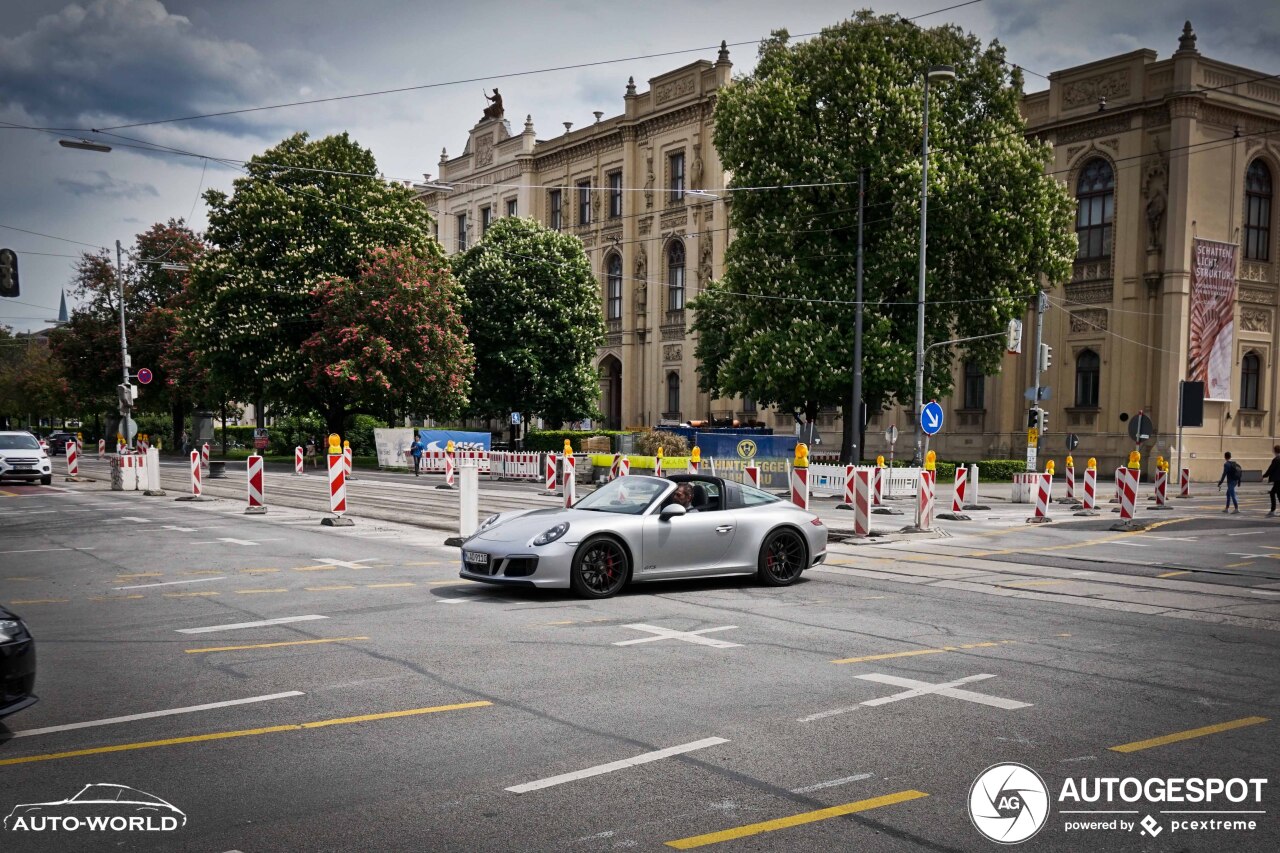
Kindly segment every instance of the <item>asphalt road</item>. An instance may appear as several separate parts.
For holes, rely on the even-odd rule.
[[[457,550],[440,546],[441,531],[367,519],[344,529],[322,528],[316,510],[273,507],[267,516],[246,517],[238,500],[192,504],[107,491],[92,483],[0,489],[0,600],[26,617],[39,645],[41,702],[0,724],[0,809],[66,799],[91,782],[125,785],[164,799],[186,815],[173,831],[0,831],[6,850],[370,851],[375,850],[544,851],[646,850],[991,851],[1001,847],[978,830],[1008,832],[1037,819],[1034,790],[1020,806],[996,785],[978,822],[970,817],[970,787],[992,765],[1017,761],[1040,774],[1050,810],[1027,850],[1274,850],[1280,847],[1280,815],[1275,815],[1280,597],[1280,528],[1253,508],[1239,518],[1213,517],[1209,498],[1190,502],[1145,532],[1111,533],[1108,518],[1027,527],[1024,508],[1001,507],[940,539],[884,537],[878,544],[835,546],[829,563],[786,590],[739,579],[641,586],[607,601],[585,602],[566,593],[501,590],[457,580]],[[1264,779],[1261,802],[1064,802],[1064,784],[1112,777]],[[1253,829],[1176,829],[1174,821],[1253,820]],[[1130,829],[1066,829],[1078,822],[1127,821]],[[1167,814],[1176,811],[1245,811],[1257,814]]]

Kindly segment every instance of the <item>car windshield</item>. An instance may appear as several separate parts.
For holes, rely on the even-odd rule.
[[[36,438],[30,435],[0,435],[0,450],[38,450],[40,446]]]
[[[643,513],[659,495],[668,489],[671,484],[667,481],[649,477],[637,476],[626,476],[617,478],[602,486],[575,504],[573,508],[595,511],[639,515]]]

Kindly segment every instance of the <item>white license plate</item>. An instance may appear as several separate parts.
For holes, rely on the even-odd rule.
[[[35,470],[35,465],[16,464],[13,466],[14,470],[21,471],[31,471]]]
[[[475,565],[483,565],[487,566],[489,563],[489,555],[485,553],[466,551],[464,554],[464,563]]]

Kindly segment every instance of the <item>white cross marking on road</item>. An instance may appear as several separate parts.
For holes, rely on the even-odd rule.
[[[171,530],[181,532],[195,532],[197,528],[191,528],[182,526],[172,525],[164,525],[163,529]]]
[[[359,564],[370,561],[374,558],[365,558],[354,561],[345,561],[327,558],[312,558],[318,563],[352,569],[360,569],[369,568]]]
[[[137,523],[150,523],[150,519],[140,517],[132,516],[122,516],[121,520],[129,521]]]
[[[1235,556],[1247,558],[1260,558],[1269,557],[1273,555],[1267,554],[1241,553],[1235,552],[1228,552],[1228,556]]]
[[[708,633],[734,629],[739,626],[721,626],[688,632],[684,632],[640,623],[621,626],[653,634],[656,636],[617,642],[613,645],[624,646],[670,639],[718,648],[739,647],[743,645],[701,636]]]
[[[258,546],[258,542],[227,537],[221,537],[215,540],[199,541],[189,543],[194,545],[215,544],[222,542],[244,546]]]
[[[903,692],[862,702],[861,705],[876,706],[924,695],[936,694],[1004,709],[1013,710],[1031,706],[1031,704],[961,689],[958,685],[996,677],[992,674],[979,674],[940,684],[936,684],[878,673],[855,676],[859,679],[908,688]]]

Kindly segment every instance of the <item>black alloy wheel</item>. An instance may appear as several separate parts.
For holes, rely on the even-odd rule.
[[[618,541],[608,536],[597,536],[586,541],[579,548],[574,558],[571,573],[571,586],[578,595],[588,598],[607,598],[619,592],[625,584],[629,575],[629,562],[626,552]]]
[[[807,547],[801,535],[788,527],[772,531],[766,538],[760,549],[758,573],[761,580],[764,584],[772,586],[785,586],[796,582],[806,567],[807,557]]]

